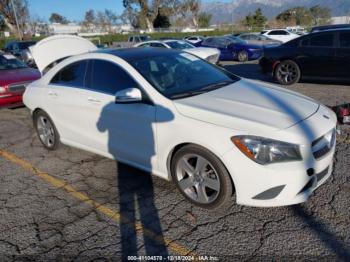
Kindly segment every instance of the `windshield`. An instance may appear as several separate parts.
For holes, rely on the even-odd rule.
[[[226,86],[239,80],[239,77],[231,74],[207,62],[187,53],[165,53],[159,55],[130,61],[136,70],[140,72],[147,81],[162,94],[168,98],[173,99],[182,98],[200,94],[225,86]]]
[[[183,41],[170,41],[165,43],[170,46],[173,49],[181,49],[179,50],[185,49],[194,48],[194,46],[190,44]]]
[[[31,46],[36,44],[36,42],[32,41],[28,42],[19,42],[18,45],[19,49],[26,49]]]
[[[0,55],[0,70],[16,69],[25,68],[27,67],[24,63],[19,60],[12,55],[8,55],[4,54],[6,55]]]
[[[238,43],[243,44],[247,43],[245,41],[237,37],[230,35],[231,36],[227,36],[231,41],[232,42],[237,44]]]

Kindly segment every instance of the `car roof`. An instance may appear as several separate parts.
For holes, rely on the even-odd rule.
[[[169,54],[168,55],[176,53],[181,53],[181,51],[179,51],[172,49],[156,48],[149,47],[145,48],[131,48],[113,49],[96,50],[95,53],[104,53],[113,55],[119,57],[128,62],[128,61],[132,61],[150,57],[154,56],[165,55]]]
[[[350,27],[346,28],[335,28],[317,31],[312,32],[309,34],[307,35],[312,35],[317,34],[331,32],[350,32]]]

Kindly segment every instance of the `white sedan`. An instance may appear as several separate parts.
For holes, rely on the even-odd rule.
[[[275,29],[271,30],[264,30],[260,33],[270,38],[271,39],[280,41],[284,43],[285,43],[296,38],[300,37],[300,35],[296,34],[284,29]]]
[[[297,204],[306,201],[315,189],[325,182],[331,174],[335,143],[336,116],[331,110],[306,96],[275,86],[241,78],[183,51],[164,49],[137,48],[99,51],[88,41],[74,36],[55,37],[41,40],[31,51],[40,71],[58,59],[69,56],[51,69],[39,80],[29,85],[24,93],[24,103],[30,109],[39,138],[45,148],[55,150],[61,143],[92,152],[139,168],[173,182],[188,201],[204,208],[219,208],[231,203],[231,197],[234,192],[238,204],[256,206],[277,206]],[[55,50],[55,52],[42,52],[46,50]]]
[[[195,46],[187,42],[179,40],[164,40],[160,41],[154,40],[153,41],[149,41],[140,43],[135,45],[135,47],[153,47],[164,48],[180,50],[197,56],[211,63],[216,64],[219,60],[220,54],[220,50],[219,50],[215,48],[199,47],[195,47]]]

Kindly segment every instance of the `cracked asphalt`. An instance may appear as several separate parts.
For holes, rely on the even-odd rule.
[[[57,151],[47,151],[41,145],[35,134],[29,112],[26,108],[0,110],[0,261],[23,260],[74,260],[81,261],[126,259],[128,255],[187,255],[214,256],[221,261],[248,260],[335,260],[350,261],[350,126],[339,126],[342,132],[338,137],[333,176],[315,192],[308,202],[290,207],[266,208],[245,207],[234,204],[223,212],[209,212],[193,206],[183,198],[174,185],[136,169],[90,153],[62,145]],[[288,88],[310,96],[329,106],[350,102],[350,86],[340,85],[302,83]],[[260,74],[256,63],[224,63],[227,69],[242,76],[271,82],[269,77]]]

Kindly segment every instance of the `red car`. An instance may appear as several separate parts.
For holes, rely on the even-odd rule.
[[[38,70],[30,68],[11,54],[0,53],[0,107],[14,107],[22,105],[22,96],[25,90],[26,85],[35,80],[39,79],[42,76]]]

